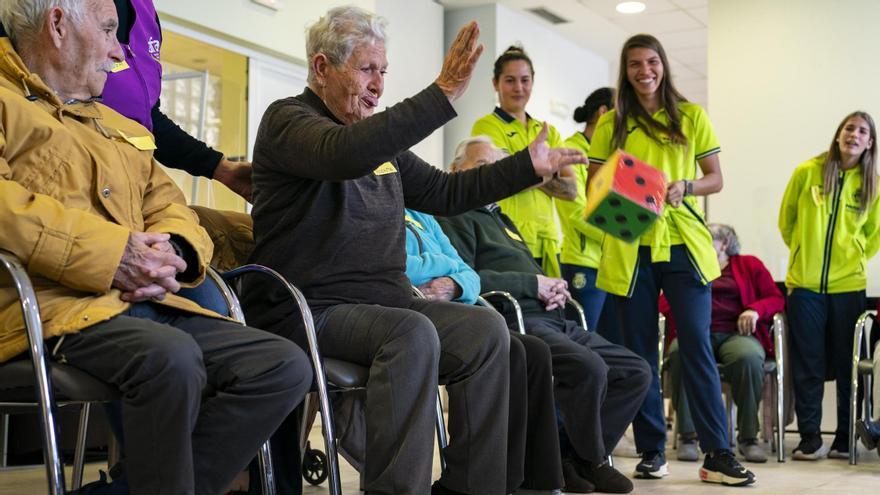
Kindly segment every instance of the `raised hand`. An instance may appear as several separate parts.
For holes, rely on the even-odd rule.
[[[536,175],[545,177],[550,176],[563,167],[579,163],[583,164],[587,164],[587,158],[579,150],[568,148],[552,148],[547,145],[548,130],[548,126],[545,122],[540,133],[536,137],[529,145],[528,149]]]
[[[446,56],[440,74],[435,82],[451,102],[459,98],[466,90],[477,62],[483,50],[483,44],[478,44],[479,34],[479,27],[475,21],[471,21],[459,31]]]

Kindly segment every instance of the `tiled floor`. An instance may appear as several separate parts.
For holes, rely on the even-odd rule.
[[[866,452],[861,450],[859,466],[849,466],[846,461],[826,459],[814,462],[787,461],[781,464],[772,459],[765,464],[748,465],[758,476],[758,483],[747,489],[722,487],[704,484],[698,480],[697,471],[700,463],[689,463],[676,461],[674,451],[669,451],[670,461],[670,476],[660,481],[635,480],[635,493],[670,494],[705,494],[718,495],[752,493],[763,493],[777,495],[826,495],[867,494],[877,493],[880,486],[880,461],[876,451]],[[0,471],[0,495],[25,495],[46,493],[45,474],[42,466]],[[356,472],[342,460],[343,493],[357,495],[359,482]],[[637,461],[635,458],[618,455],[615,461],[618,468],[626,473],[631,473]],[[86,467],[86,481],[96,479],[98,469],[105,469],[104,465],[94,464]],[[327,494],[326,483],[318,487],[307,486],[304,495]],[[319,430],[314,429],[311,436],[312,445],[322,445]],[[796,445],[796,435],[788,435],[787,440],[787,453]],[[435,476],[440,473],[435,461]],[[830,438],[826,438],[826,444],[830,444]]]

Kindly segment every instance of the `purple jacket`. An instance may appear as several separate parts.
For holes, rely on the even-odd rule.
[[[120,113],[138,122],[153,131],[152,109],[159,99],[161,88],[162,68],[159,61],[162,38],[156,10],[151,0],[122,0],[130,3],[134,21],[129,32],[128,43],[122,46],[128,68],[123,69],[109,74],[103,93],[103,103]],[[124,23],[119,29],[126,29]]]

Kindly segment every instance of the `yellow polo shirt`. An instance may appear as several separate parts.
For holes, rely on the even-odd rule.
[[[703,211],[695,197],[689,196],[679,208],[666,205],[662,217],[641,237],[638,246],[605,235],[596,286],[614,294],[630,296],[632,291],[639,245],[649,245],[652,249],[652,262],[668,261],[672,245],[683,244],[687,247],[690,259],[705,284],[721,275]],[[627,121],[628,136],[623,148],[626,152],[664,172],[668,181],[693,180],[697,177],[698,160],[720,152],[720,146],[706,112],[698,105],[685,102],[678,105],[682,131],[688,141],[685,145],[673,144],[667,135],[660,136],[661,144],[649,137],[633,119]],[[616,111],[612,110],[603,115],[597,124],[589,154],[590,163],[602,164],[615,150],[612,141]],[[667,125],[668,120],[665,108],[651,116],[657,121]]]
[[[516,225],[533,256],[542,260],[542,268],[548,276],[559,277],[560,273],[557,258],[559,251],[559,229],[554,211],[552,197],[537,188],[531,188],[498,202],[503,211]],[[497,107],[493,112],[476,121],[471,132],[472,136],[483,135],[488,136],[496,146],[512,154],[525,148],[535,139],[542,129],[543,123],[527,115],[527,125]],[[560,135],[553,126],[549,126],[547,143],[551,147],[559,147],[563,144]]]

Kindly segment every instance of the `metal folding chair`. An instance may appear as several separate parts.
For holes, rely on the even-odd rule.
[[[873,364],[872,347],[873,343],[872,336],[872,328],[877,318],[877,311],[865,311],[856,322],[853,343],[851,378],[850,411],[849,424],[849,462],[852,466],[857,464],[858,448],[858,440],[855,426],[858,419],[858,399],[860,383],[864,383],[862,418],[869,419],[873,418],[872,411],[873,400],[872,395]]]

